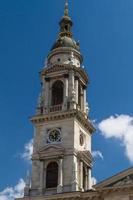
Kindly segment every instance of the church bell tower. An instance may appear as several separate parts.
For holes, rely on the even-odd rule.
[[[60,30],[56,41],[52,47],[50,52],[46,58],[45,65],[40,74],[41,82],[41,90],[35,116],[30,119],[34,126],[34,139],[32,161],[32,166],[31,183],[26,182],[25,193],[25,197],[43,196],[59,194],[68,192],[85,191],[91,189],[91,171],[92,165],[91,142],[91,137],[94,129],[89,119],[89,109],[86,97],[87,84],[89,83],[88,75],[82,66],[83,58],[80,52],[80,47],[79,42],[76,42],[73,37],[72,30],[73,23],[68,12],[68,3],[66,0],[64,14],[59,24]]]

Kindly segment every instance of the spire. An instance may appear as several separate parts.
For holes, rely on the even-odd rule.
[[[69,0],[65,0],[64,14],[59,23],[60,29],[58,36],[58,38],[52,47],[51,50],[53,50],[60,47],[70,47],[78,51],[79,51],[80,48],[79,43],[74,40],[72,30],[73,22],[70,16],[69,17],[68,1]]]
[[[68,0],[66,0],[65,4],[64,15],[64,16],[68,16]]]
[[[72,33],[71,30],[73,23],[69,15],[68,4],[68,0],[65,0],[65,5],[63,18],[61,20],[59,24],[60,24],[60,31],[59,35],[61,36],[65,36],[72,37]]]

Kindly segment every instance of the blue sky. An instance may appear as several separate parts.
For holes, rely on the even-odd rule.
[[[74,22],[73,30],[75,39],[80,40],[81,51],[84,57],[84,65],[88,72],[90,79],[90,84],[88,90],[88,98],[91,109],[90,115],[91,119],[96,120],[97,131],[93,136],[92,146],[94,151],[98,151],[102,153],[103,158],[97,155],[94,162],[93,175],[99,181],[104,179],[126,168],[131,167],[133,163],[131,151],[133,143],[127,145],[127,140],[131,141],[133,137],[133,80],[132,76],[133,72],[133,0],[71,0],[69,4],[70,14]],[[57,36],[58,30],[58,23],[63,14],[64,2],[63,0],[7,0],[0,0],[0,25],[1,29],[0,34],[0,156],[1,160],[0,165],[0,192],[6,188],[15,186],[20,178],[24,178],[27,170],[30,166],[29,162],[22,158],[25,144],[29,142],[33,135],[33,127],[28,118],[35,113],[35,108],[40,88],[39,72],[43,66],[44,61]],[[125,125],[122,130],[116,128],[121,127],[121,123]],[[111,133],[108,131],[112,129]]]

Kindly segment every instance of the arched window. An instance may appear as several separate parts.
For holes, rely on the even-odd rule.
[[[46,171],[46,188],[52,188],[57,187],[58,183],[58,164],[55,162],[50,162],[52,163],[48,164]]]
[[[52,105],[54,106],[55,105],[59,105],[63,103],[63,86],[64,86],[62,81],[59,80],[55,82],[52,87]]]

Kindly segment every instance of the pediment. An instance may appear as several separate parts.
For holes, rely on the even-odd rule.
[[[88,166],[92,167],[92,161],[93,159],[91,154],[90,151],[79,151],[78,154],[79,159],[85,162]]]
[[[95,185],[94,188],[99,189],[103,188],[116,187],[122,187],[132,185],[133,187],[133,168],[129,168],[131,169],[128,169],[113,176],[112,177],[105,180]]]
[[[49,145],[47,146],[46,146],[41,149],[40,150],[38,153],[39,154],[39,158],[41,159],[46,158],[44,159],[48,158],[50,158],[53,157],[51,158],[62,156],[64,155],[64,150],[65,152],[64,148],[61,147],[56,145]]]

